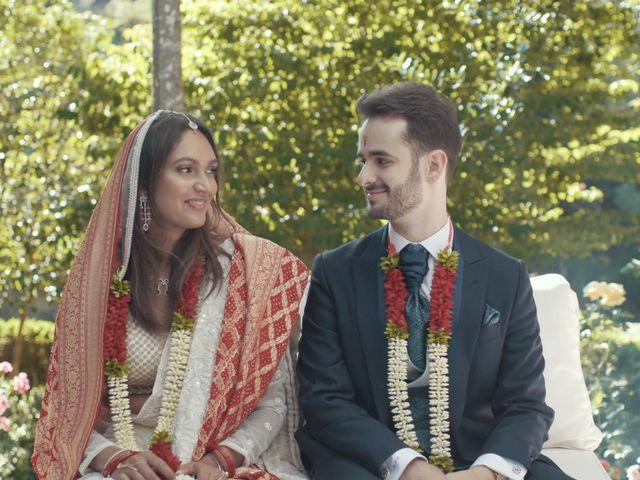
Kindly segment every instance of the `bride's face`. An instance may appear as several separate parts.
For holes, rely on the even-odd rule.
[[[152,204],[154,215],[150,228],[155,235],[170,241],[177,241],[187,229],[201,228],[205,223],[211,200],[217,194],[216,170],[219,164],[212,147],[204,135],[196,131],[187,130],[182,135],[177,145],[167,159],[160,172],[153,190]]]

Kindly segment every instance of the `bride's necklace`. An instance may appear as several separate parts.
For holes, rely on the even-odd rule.
[[[158,422],[151,439],[150,450],[167,462],[176,471],[181,462],[172,450],[172,434],[186,370],[197,311],[198,298],[204,271],[203,263],[199,260],[190,271],[183,286],[181,299],[177,303],[173,315],[169,340],[168,368],[163,387],[160,411]],[[104,344],[105,373],[107,380],[110,407],[117,444],[129,450],[141,450],[136,443],[131,416],[131,411],[129,399],[127,345],[129,305],[131,297],[131,287],[128,281],[119,279],[114,275],[109,295]]]
[[[156,296],[168,296],[169,282],[169,278],[165,277],[160,277],[156,282]]]

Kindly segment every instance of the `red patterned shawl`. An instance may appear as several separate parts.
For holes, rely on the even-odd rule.
[[[37,426],[32,463],[39,478],[50,480],[71,480],[78,476],[77,471],[99,410],[104,380],[103,338],[109,287],[116,264],[117,243],[120,237],[121,195],[127,161],[140,125],[128,137],[91,218],[81,246],[70,271],[56,320],[56,328],[40,420]],[[222,226],[230,232],[235,246],[229,278],[229,284],[220,344],[217,353],[210,400],[193,459],[199,459],[209,438],[220,441],[234,431],[253,410],[264,394],[288,345],[289,336],[298,319],[298,310],[308,276],[307,266],[289,252],[273,243],[247,234],[231,218]],[[253,471],[250,478],[268,478],[268,474]]]

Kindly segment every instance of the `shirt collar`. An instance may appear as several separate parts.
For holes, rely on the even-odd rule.
[[[447,219],[443,226],[436,232],[427,238],[419,242],[429,253],[432,257],[436,258],[439,252],[448,246],[449,240],[450,224],[451,220],[448,216]],[[394,230],[390,222],[388,225],[389,237],[390,241],[394,245],[397,252],[399,252],[407,245],[412,242],[407,239]]]

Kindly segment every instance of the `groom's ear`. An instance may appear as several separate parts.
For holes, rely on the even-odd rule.
[[[435,183],[442,178],[446,181],[446,173],[448,162],[448,158],[445,152],[440,149],[435,149],[424,154],[422,158],[424,177],[427,182],[431,184]]]

